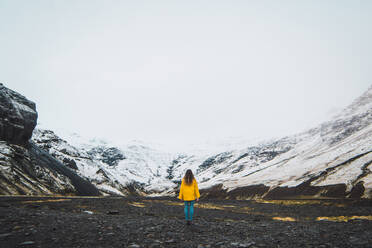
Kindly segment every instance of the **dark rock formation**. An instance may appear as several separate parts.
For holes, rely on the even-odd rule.
[[[231,153],[227,152],[223,152],[211,157],[207,158],[199,167],[197,171],[197,173],[198,173],[211,167],[212,166],[217,165],[215,164],[220,164],[224,162],[232,157]]]
[[[365,190],[363,183],[363,181],[361,181],[357,183],[352,189],[349,195],[350,198],[354,198],[358,199],[362,197]]]
[[[100,195],[98,189],[88,181],[80,177],[72,170],[63,164],[48,153],[40,148],[34,142],[29,141],[36,125],[37,115],[35,104],[27,99],[23,96],[7,88],[0,84],[0,140],[0,180],[0,194],[29,194],[33,195],[58,194],[91,195]],[[64,161],[72,168],[77,168],[74,160],[69,161]]]
[[[88,153],[91,157],[101,161],[109,165],[110,166],[116,166],[122,160],[126,159],[126,158],[123,154],[118,148],[114,147],[110,147],[98,146],[100,147],[95,147],[88,151]]]
[[[78,168],[75,161],[76,160],[65,158],[63,159],[63,163],[67,166],[72,169],[77,170]]]
[[[36,125],[37,121],[37,116],[36,107],[34,102],[30,101],[23,96],[7,88],[2,84],[0,82],[0,140],[4,140],[10,143],[15,144],[26,144],[31,137],[32,136],[32,132]]]
[[[44,166],[54,172],[64,176],[68,178],[73,186],[77,195],[100,195],[99,191],[93,184],[77,175],[75,172],[68,168],[60,162],[53,157],[48,153],[42,150],[35,144],[31,144],[30,152],[33,159],[37,160],[39,165]]]

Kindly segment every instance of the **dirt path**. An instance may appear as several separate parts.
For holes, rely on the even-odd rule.
[[[173,198],[143,198],[137,197],[121,198],[75,198],[41,197],[0,197],[0,247],[148,247],[310,247],[372,247],[372,205],[370,201],[316,200],[268,201],[236,201],[204,200],[196,205],[194,220],[192,226],[186,226],[183,214],[183,203]]]

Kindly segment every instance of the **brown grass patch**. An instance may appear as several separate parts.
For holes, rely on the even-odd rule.
[[[297,220],[291,217],[275,217],[271,218],[274,220],[283,221],[289,222],[293,222],[297,221]]]
[[[372,221],[372,216],[332,216],[330,217],[324,216],[320,217],[317,217],[316,220],[319,221],[324,221],[341,222],[347,222],[351,220],[358,220],[356,219],[363,220],[367,220]]]
[[[40,200],[30,201],[26,201],[20,202],[25,204],[34,203],[39,203],[54,202],[60,202],[67,201],[71,201],[71,199],[48,199],[44,200]]]

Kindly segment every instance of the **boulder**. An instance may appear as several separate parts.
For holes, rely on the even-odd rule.
[[[7,88],[2,84],[0,82],[0,140],[3,140],[13,144],[25,144],[28,142],[32,135],[33,130],[37,123],[37,119],[38,115],[36,111],[35,103],[27,99],[23,96],[18,93]]]

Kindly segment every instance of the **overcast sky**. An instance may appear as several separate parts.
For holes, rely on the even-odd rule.
[[[37,103],[40,124],[52,130],[66,129],[86,136],[101,137],[124,142],[133,139],[162,143],[171,146],[229,137],[266,138],[296,133],[319,123],[363,93],[372,83],[372,1],[311,0],[276,1],[201,1],[171,1],[47,0],[0,0],[0,82]]]

